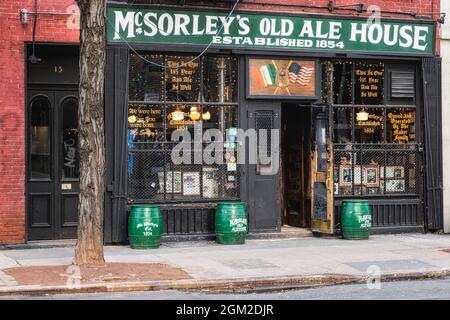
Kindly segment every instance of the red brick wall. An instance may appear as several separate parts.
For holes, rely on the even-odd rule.
[[[25,101],[25,73],[24,54],[25,42],[32,41],[33,21],[32,14],[28,25],[21,25],[19,11],[24,8],[30,11],[34,11],[34,0],[0,0],[0,141],[0,243],[20,243],[25,241],[25,199],[24,195],[25,189]],[[40,15],[37,20],[36,41],[41,42],[79,42],[79,30],[67,28],[67,21],[70,16]],[[38,11],[44,11],[67,12],[70,5],[75,5],[75,0],[38,0]]]

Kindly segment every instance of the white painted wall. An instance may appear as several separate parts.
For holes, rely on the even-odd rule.
[[[442,69],[442,87],[443,99],[442,112],[443,134],[443,176],[444,198],[444,230],[446,233],[450,233],[450,159],[450,125],[448,125],[450,122],[450,46],[450,0],[441,0],[441,12],[445,12],[447,14],[446,18],[446,22],[442,27],[441,43]]]

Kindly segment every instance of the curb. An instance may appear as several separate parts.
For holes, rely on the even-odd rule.
[[[26,296],[60,294],[95,293],[120,292],[145,291],[178,290],[191,291],[206,291],[212,293],[236,293],[269,292],[298,289],[303,289],[336,285],[366,283],[369,277],[364,275],[325,274],[323,275],[312,275],[308,276],[249,278],[241,279],[205,280],[175,280],[140,282],[125,282],[110,284],[88,284],[73,288],[65,286],[22,286],[0,287],[0,296],[8,296],[19,295]],[[387,274],[381,275],[381,282],[408,281],[414,280],[439,279],[450,277],[450,269],[441,271],[392,274]]]

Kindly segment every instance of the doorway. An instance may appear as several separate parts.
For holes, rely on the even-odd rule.
[[[296,103],[282,103],[282,126],[283,130],[282,135],[282,181],[281,185],[282,193],[282,205],[281,212],[283,225],[302,228],[311,228],[311,211],[309,191],[311,152],[311,108],[308,106],[300,105]]]
[[[76,90],[69,91],[45,90],[28,90],[27,147],[27,206],[28,240],[75,239],[78,219],[79,165],[78,142],[78,94]]]
[[[78,107],[79,49],[78,45],[56,44],[41,44],[33,43],[26,45],[27,59],[26,78],[27,82],[26,117],[26,202],[27,240],[51,240],[76,238],[78,215],[79,169],[78,136]],[[34,55],[36,59],[29,59]]]

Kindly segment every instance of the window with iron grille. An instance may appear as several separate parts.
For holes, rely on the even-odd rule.
[[[239,177],[236,155],[236,136],[238,108],[237,99],[237,60],[234,56],[212,55],[205,55],[197,59],[192,55],[181,54],[141,53],[140,55],[130,54],[128,120],[128,197],[135,201],[157,202],[176,201],[209,201],[239,198]]]
[[[334,79],[333,83],[334,99],[333,103],[334,131],[334,195],[339,196],[346,196],[419,195],[422,182],[422,176],[420,172],[421,150],[416,134],[416,110],[415,99],[406,100],[404,104],[388,104],[392,99],[391,94],[398,91],[399,81],[387,81],[387,75],[392,75],[391,66],[380,62],[363,62],[343,60],[334,62]],[[408,86],[408,95],[414,87],[414,74],[404,71],[408,76],[407,82],[402,80]],[[397,65],[395,69],[397,73],[401,72],[401,68]],[[389,97],[385,97],[386,92]]]

